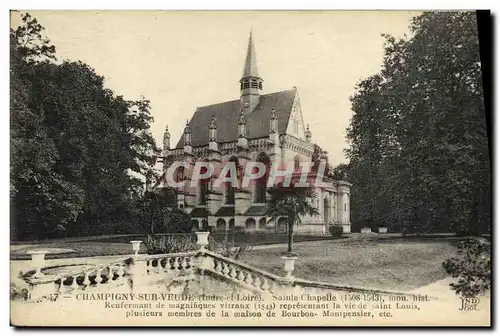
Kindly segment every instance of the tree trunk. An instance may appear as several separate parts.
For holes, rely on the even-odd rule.
[[[292,220],[289,220],[288,227],[288,253],[292,253],[293,251],[292,247],[293,243],[293,228],[294,224]]]
[[[154,234],[154,216],[153,211],[150,212],[152,212],[149,218],[150,222],[150,231],[153,236]]]

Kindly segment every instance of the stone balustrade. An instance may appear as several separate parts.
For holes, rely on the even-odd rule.
[[[303,294],[348,293],[352,292],[382,295],[411,295],[403,293],[395,293],[382,291],[334,285],[334,284],[298,279],[292,276],[296,257],[284,257],[284,269],[286,276],[282,277],[265,271],[259,268],[223,256],[205,248],[208,243],[208,232],[197,232],[200,249],[196,251],[155,255],[138,255],[140,241],[132,242],[135,254],[127,258],[105,265],[98,265],[56,276],[43,274],[40,270],[40,259],[36,259],[35,271],[31,277],[25,279],[30,287],[30,300],[38,300],[44,297],[50,298],[71,296],[79,291],[109,290],[124,285],[127,291],[145,291],[153,284],[160,282],[165,283],[164,291],[170,292],[173,283],[183,283],[187,285],[190,281],[197,280],[202,292],[210,292],[211,288],[203,288],[208,283],[203,281],[207,277],[233,284],[235,288],[264,295]]]
[[[30,300],[38,300],[45,297],[55,299],[72,295],[75,292],[81,290],[88,290],[109,288],[114,288],[122,285],[126,285],[129,277],[127,261],[123,260],[104,265],[98,265],[85,268],[81,270],[58,275],[49,275],[32,277],[25,279],[29,286]]]
[[[142,258],[138,258],[137,261],[145,261],[146,265],[146,274],[155,274],[170,273],[184,271],[194,271],[195,267],[195,260],[196,252],[189,252],[187,253],[180,253],[157,255],[149,255]]]
[[[206,251],[202,257],[206,258],[205,262],[202,263],[204,272],[215,274],[235,283],[248,290],[262,294],[272,294],[287,283],[287,280],[284,278],[249,265],[245,264],[210,251]]]
[[[60,276],[58,293],[64,294],[66,292],[70,292],[81,289],[83,290],[93,287],[91,286],[97,287],[105,284],[109,287],[116,287],[125,283],[128,275],[126,269],[129,267],[121,261],[104,266],[99,266],[86,269],[78,273],[70,275],[65,275],[61,277]]]

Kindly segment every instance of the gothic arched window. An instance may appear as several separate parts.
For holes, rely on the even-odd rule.
[[[262,153],[259,157],[258,162],[259,162],[263,163],[266,167],[264,175],[260,178],[255,181],[254,203],[265,203],[266,201],[267,184],[269,176],[270,160],[268,156],[264,153]]]
[[[210,177],[207,178],[199,180],[198,204],[202,205],[206,204],[206,199],[209,189]],[[206,174],[207,170],[207,168],[205,167],[201,167],[200,171],[200,175],[202,174]]]
[[[227,183],[226,186],[226,198],[225,203],[229,205],[234,205],[235,203],[235,188],[229,183]]]
[[[300,167],[300,159],[297,155],[294,159],[294,169],[297,173],[299,171]]]
[[[202,205],[206,204],[206,198],[208,189],[207,182],[203,181],[200,181],[200,186],[198,196],[199,196],[198,200],[198,204]]]
[[[184,168],[185,167],[181,166],[177,168],[175,172],[175,182],[180,182],[184,180]]]
[[[232,171],[228,170],[226,177],[231,177],[231,181],[230,182],[226,182],[225,199],[225,204],[234,205],[235,203],[235,192],[237,181],[237,176],[231,176]],[[238,169],[238,159],[234,156],[230,158],[228,162],[234,163],[236,170],[234,173],[238,174],[237,173]]]

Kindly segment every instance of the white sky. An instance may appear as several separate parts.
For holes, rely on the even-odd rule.
[[[418,12],[398,11],[305,11],[297,12],[262,11],[214,12],[132,11],[29,11],[46,29],[46,34],[55,46],[58,58],[84,61],[106,78],[106,86],[127,99],[137,99],[142,95],[150,100],[155,121],[151,131],[161,147],[164,128],[168,124],[174,146],[181,135],[186,120],[191,117],[196,107],[239,98],[239,82],[242,72],[250,28],[252,28],[256,49],[259,73],[263,80],[263,94],[298,87],[305,122],[310,123],[314,141],[327,150],[332,164],[347,162],[342,151],[346,146],[345,134],[351,115],[349,98],[359,80],[379,71],[383,53],[383,32],[398,36],[408,33],[409,20]],[[11,23],[17,24],[17,13]]]

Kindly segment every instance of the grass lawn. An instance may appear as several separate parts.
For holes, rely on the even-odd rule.
[[[31,258],[25,251],[36,249],[58,248],[75,250],[73,252],[57,253],[51,253],[46,255],[46,259],[102,256],[132,254],[130,240],[145,240],[147,235],[124,235],[120,236],[114,236],[92,237],[87,240],[83,237],[76,240],[71,239],[52,240],[45,242],[41,242],[27,243],[17,242],[11,245],[11,249],[10,260],[26,260]],[[281,243],[286,243],[288,238],[286,234],[276,234],[256,233],[250,234],[240,233],[236,233],[234,237],[235,245],[239,245],[245,243],[256,246],[261,245]],[[335,238],[329,236],[297,236],[293,239],[297,242],[306,241],[331,240]],[[216,241],[220,243],[224,241],[224,233],[217,232],[212,235]],[[144,244],[141,244],[140,253],[147,253]],[[192,241],[196,241],[195,234]],[[227,236],[232,241],[231,235]]]
[[[455,253],[455,243],[458,238],[435,235],[431,237],[406,237],[386,236],[362,237],[354,235],[347,239],[334,239],[330,237],[296,236],[294,242],[308,241],[308,244],[298,244],[294,249],[298,256],[294,273],[295,276],[306,279],[351,286],[407,291],[444,279],[447,275],[441,265],[443,261]],[[130,240],[137,239],[144,240],[145,236],[136,235],[123,237],[100,237],[85,241],[53,241],[45,243],[11,245],[11,260],[25,260],[30,258],[25,251],[33,249],[56,248],[73,249],[73,252],[46,255],[46,259],[132,254]],[[286,247],[255,249],[242,255],[240,260],[247,263],[279,275],[284,275],[282,254],[286,251]],[[245,235],[236,234],[235,243],[247,242],[254,245],[281,243],[285,246],[287,239],[286,235],[265,235],[261,234]],[[218,241],[223,240],[223,235],[216,233],[214,238]],[[139,253],[147,253],[143,243]]]
[[[309,245],[298,246],[294,249],[298,256],[293,273],[296,277],[342,285],[405,291],[417,288],[448,277],[441,265],[444,260],[453,255],[456,250],[454,246],[454,240],[441,239],[419,240],[386,239],[382,240],[358,238],[341,241],[331,241],[313,242]],[[251,251],[241,257],[241,261],[280,275],[284,275],[282,255],[287,249],[281,248]]]
[[[342,285],[403,291],[415,289],[448,277],[441,265],[441,263],[456,252],[455,244],[458,238],[436,236],[432,238],[412,237],[405,238],[384,236],[374,237],[360,237],[352,236],[347,239],[328,240],[309,237],[317,240],[295,245],[294,250],[298,256],[293,274],[300,278]],[[29,245],[16,244],[11,246],[11,260],[29,259],[25,252],[31,249],[56,248],[67,248],[75,250],[74,252],[46,255],[47,259],[131,254],[131,244],[126,242],[131,238],[127,237],[125,242],[114,241],[110,239],[72,242],[53,242],[45,244]],[[255,249],[242,255],[241,261],[279,275],[284,275],[282,254],[287,250],[285,245],[278,248]],[[308,238],[304,236],[302,238],[296,237],[295,242],[302,241]],[[141,246],[141,253],[145,253],[144,246]],[[259,239],[257,235],[249,239]]]
[[[26,252],[27,251],[35,249],[40,250],[51,248],[56,248],[71,249],[75,252],[57,253],[52,253],[44,255],[46,259],[67,258],[87,257],[132,254],[131,243],[107,243],[91,241],[84,242],[65,242],[45,244],[25,245],[11,245],[10,260],[27,260],[31,258]],[[140,253],[145,253],[143,245],[141,247]]]

